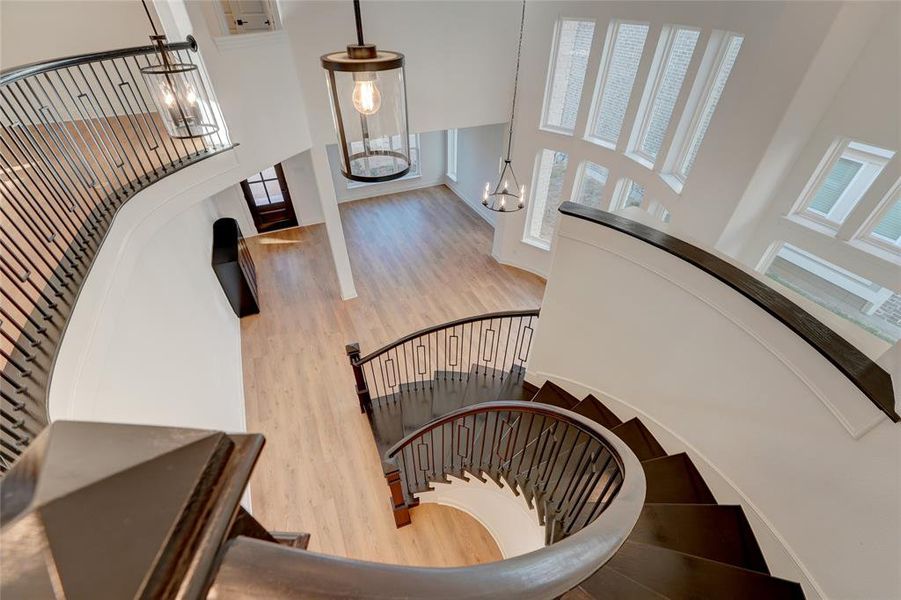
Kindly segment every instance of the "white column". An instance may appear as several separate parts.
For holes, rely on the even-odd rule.
[[[350,262],[345,239],[329,162],[325,147],[321,145],[315,145],[311,150],[312,163],[328,237],[330,248],[339,282],[341,296],[343,300],[351,299],[357,296]]]

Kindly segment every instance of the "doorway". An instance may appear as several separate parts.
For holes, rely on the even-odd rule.
[[[263,233],[299,225],[293,207],[281,164],[276,164],[241,182],[243,192],[258,232]]]

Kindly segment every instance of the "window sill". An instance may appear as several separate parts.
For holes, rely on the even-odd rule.
[[[529,245],[544,251],[550,251],[551,244],[542,240],[526,236],[522,238],[522,242]]]
[[[602,139],[589,136],[585,136],[584,140],[595,145],[614,151],[616,150],[616,144]]]
[[[550,125],[546,125],[542,124],[544,125],[540,125],[539,130],[542,131],[559,135],[572,136],[575,130],[569,130],[562,128],[555,127]]]
[[[868,253],[880,259],[901,265],[901,250],[895,251],[891,250],[880,245],[875,244],[865,239],[858,238],[848,241],[849,245]]]
[[[628,152],[624,155],[631,160],[648,169],[652,171],[654,167],[654,163],[648,159],[636,153]]]
[[[838,230],[838,226],[833,226],[827,225],[802,213],[794,213],[783,217],[789,221],[795,223],[816,232],[830,237],[835,238]]]
[[[684,181],[678,178],[675,174],[669,173],[661,173],[660,177],[668,187],[669,187],[677,194],[681,195],[684,185]]]

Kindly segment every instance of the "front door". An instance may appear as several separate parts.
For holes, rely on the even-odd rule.
[[[277,164],[241,182],[242,188],[257,229],[261,233],[298,225],[281,164]]]

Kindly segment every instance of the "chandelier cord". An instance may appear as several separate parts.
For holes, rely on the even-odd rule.
[[[518,83],[518,79],[520,68],[520,62],[523,39],[524,24],[526,9],[526,0],[523,0],[519,36],[517,55],[516,61],[514,81],[514,86],[511,110],[511,116],[508,137],[508,143],[506,161],[510,161],[511,157],[513,130],[513,126],[515,115]]]
[[[355,15],[356,28],[358,44],[360,46],[364,46],[364,41],[361,15],[360,0],[353,0],[354,11]]]
[[[157,37],[159,36],[156,26],[151,16],[146,0],[141,0],[144,9],[151,26],[154,36]]]

